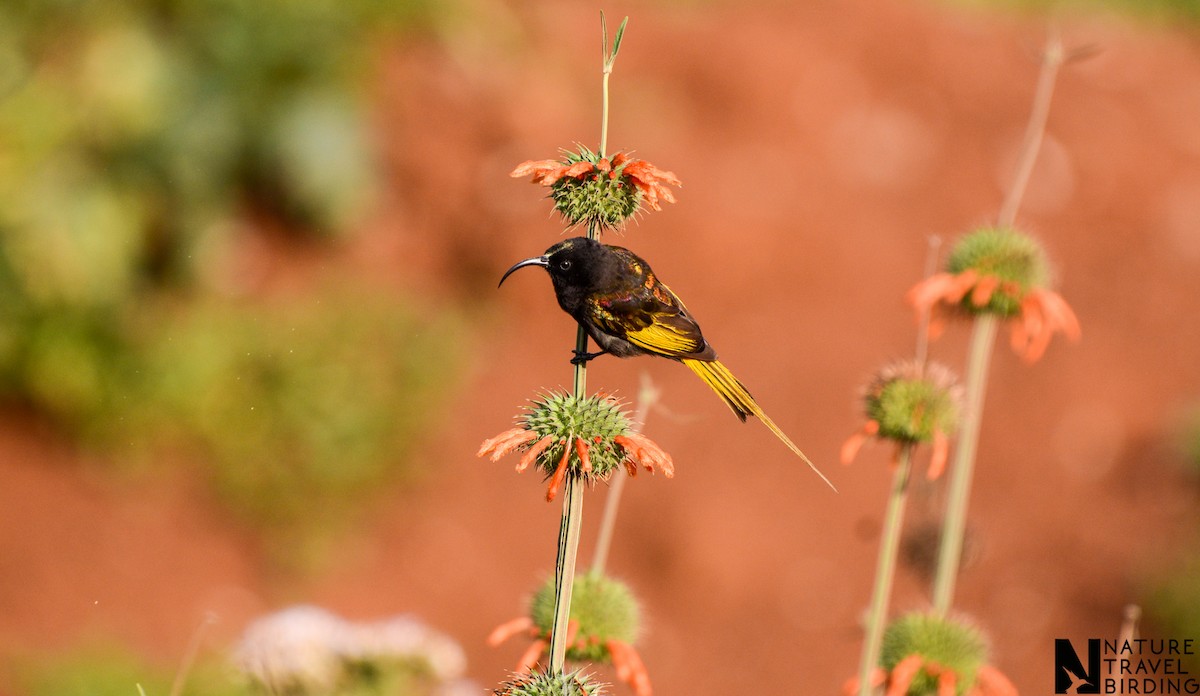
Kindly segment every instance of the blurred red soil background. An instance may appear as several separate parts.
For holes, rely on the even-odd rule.
[[[642,600],[646,628],[639,648],[659,694],[835,693],[856,667],[888,481],[888,448],[868,447],[848,469],[837,465],[838,445],[862,424],[855,391],[880,363],[912,353],[916,326],[902,293],[921,277],[929,236],[947,239],[993,219],[1008,185],[1036,79],[1046,20],[910,0],[724,5],[618,3],[605,8],[611,20],[632,16],[614,79],[610,148],[632,150],[683,179],[678,202],[607,241],[635,248],[686,301],[723,357],[777,421],[833,479],[841,492],[831,493],[758,424],[740,425],[690,372],[666,361],[600,359],[589,372],[589,386],[634,398],[643,372],[662,390],[667,413],[652,413],[646,431],[676,458],[676,478],[640,476],[627,488],[609,568],[631,584]],[[586,3],[479,3],[435,39],[395,46],[382,61],[376,90],[377,138],[390,166],[383,205],[354,240],[331,254],[276,248],[270,236],[250,229],[240,263],[260,293],[278,292],[338,273],[364,275],[423,297],[430,306],[468,301],[479,305],[468,371],[417,454],[420,481],[370,502],[370,524],[343,541],[315,576],[282,578],[266,569],[254,545],[187,476],[113,481],[44,426],[21,414],[6,413],[0,428],[0,653],[25,656],[103,637],[123,641],[165,665],[175,664],[207,612],[220,620],[204,641],[205,654],[224,650],[250,618],[292,602],[313,602],[355,619],[411,611],[462,642],[474,680],[494,686],[514,664],[524,646],[485,647],[488,630],[523,611],[525,598],[552,571],[560,506],[545,503],[539,478],[473,457],[480,441],[504,429],[534,390],[569,384],[573,324],[555,305],[547,278],[531,271],[494,290],[502,270],[560,239],[542,190],[506,176],[514,164],[598,139],[598,13]],[[993,361],[970,517],[971,559],[960,580],[957,607],[986,628],[997,665],[1028,695],[1052,691],[1054,638],[1115,637],[1125,604],[1142,599],[1148,582],[1196,540],[1196,489],[1173,438],[1200,394],[1200,43],[1197,34],[1113,16],[1064,16],[1055,22],[1067,46],[1096,46],[1099,55],[1061,71],[1043,150],[1018,220],[1050,250],[1061,292],[1081,318],[1084,339],[1076,345],[1056,338],[1042,361],[1027,367],[1000,341]],[[919,567],[902,566],[893,609],[925,608],[929,594]],[[953,327],[933,345],[933,357],[961,370],[966,328]],[[910,522],[935,520],[942,488],[918,482]],[[582,559],[587,561],[605,492],[587,498]],[[10,673],[0,672],[0,691],[14,691]]]

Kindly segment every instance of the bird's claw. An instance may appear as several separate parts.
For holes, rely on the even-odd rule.
[[[571,364],[576,366],[583,365],[595,358],[608,352],[604,350],[593,352],[582,351],[577,349],[572,351],[574,356],[571,360]]]

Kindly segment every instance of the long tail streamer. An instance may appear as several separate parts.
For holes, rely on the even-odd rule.
[[[792,451],[797,455],[835,492],[836,488],[830,481],[773,421],[763,411],[741,382],[719,361],[705,361],[690,359],[682,359],[683,363],[700,377],[712,390],[718,394],[738,417],[744,422],[748,416],[754,415]]]

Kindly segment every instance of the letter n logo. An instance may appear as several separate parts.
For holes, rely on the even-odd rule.
[[[1099,694],[1100,640],[1096,639],[1087,639],[1087,664],[1085,668],[1069,639],[1055,639],[1055,694]]]

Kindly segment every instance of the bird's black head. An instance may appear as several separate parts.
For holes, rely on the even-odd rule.
[[[560,242],[551,247],[541,256],[524,260],[512,266],[501,279],[500,284],[514,271],[527,266],[540,266],[546,269],[550,275],[560,304],[568,313],[573,313],[583,297],[605,286],[605,279],[613,273],[616,262],[612,252],[603,244],[585,237],[575,237]]]

